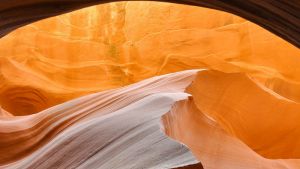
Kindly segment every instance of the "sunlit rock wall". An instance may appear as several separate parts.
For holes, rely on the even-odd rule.
[[[300,50],[287,42],[245,19],[223,12],[197,7],[156,2],[120,2],[95,6],[37,22],[23,27],[0,39],[0,168],[22,169],[27,168],[126,168],[178,168],[188,165],[198,168],[218,169],[222,168],[243,169],[263,168],[268,169],[298,169],[300,165],[300,119],[300,66]]]
[[[22,115],[35,113],[51,106],[79,96],[94,92],[101,91],[127,85],[156,75],[194,68],[208,68],[225,72],[245,72],[258,79],[279,93],[297,101],[300,99],[298,88],[288,88],[285,86],[297,86],[300,79],[300,68],[297,63],[300,59],[300,52],[297,48],[256,25],[238,17],[228,13],[197,7],[155,2],[119,2],[90,7],[74,12],[44,20],[21,28],[0,40],[0,64],[1,73],[0,90],[1,94],[0,101],[2,108],[16,115]]]

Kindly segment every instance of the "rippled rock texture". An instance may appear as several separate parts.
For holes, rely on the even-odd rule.
[[[160,117],[167,112],[175,101],[186,99],[189,95],[183,92],[185,88],[189,85],[194,78],[197,71],[187,71],[179,73],[156,77],[122,88],[89,95],[50,108],[44,111],[32,115],[17,117],[2,117],[0,122],[0,136],[1,140],[0,159],[0,164],[5,164],[2,168],[117,168],[124,168],[128,169],[137,168],[170,168],[197,163],[197,161],[190,151],[184,146],[168,138],[160,129]],[[15,163],[8,163],[16,161]]]
[[[82,95],[127,85],[157,75],[193,68],[208,68],[229,73],[234,72],[246,72],[260,79],[278,93],[295,100],[300,100],[300,95],[290,89],[283,89],[284,85],[297,85],[300,79],[298,61],[300,61],[300,51],[288,43],[250,22],[229,14],[203,8],[155,2],[124,2],[97,6],[52,18],[26,26],[1,39],[0,46],[1,81],[0,86],[1,93],[0,102],[3,108],[16,115],[24,115],[38,112],[46,108]]]
[[[94,6],[37,22],[20,28],[0,39],[0,168],[101,168],[105,169],[120,168],[136,169],[153,168],[204,168],[213,169],[228,168],[233,169],[276,168],[299,169],[300,147],[299,143],[300,125],[300,49],[255,24],[237,16],[219,11],[192,6],[158,2],[119,2]],[[3,2],[2,7],[11,8],[17,0],[10,4]],[[34,1],[24,1],[24,5],[30,7]],[[287,26],[296,20],[291,19],[283,23]],[[32,19],[27,22],[46,17],[46,15]],[[261,13],[254,16],[269,16]],[[269,12],[282,15],[274,10]],[[291,14],[294,10],[284,11]],[[242,1],[246,4],[254,1]],[[77,8],[80,3],[73,3]],[[266,26],[269,22],[261,21]],[[277,1],[273,7],[281,3]]]

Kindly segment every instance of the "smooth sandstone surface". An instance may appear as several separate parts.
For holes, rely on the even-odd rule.
[[[189,95],[183,92],[196,76],[197,70],[186,71],[155,77],[125,87],[93,94],[81,97],[50,108],[36,114],[25,116],[0,117],[0,168],[15,168],[19,169],[30,168],[99,168],[107,169],[112,168],[140,169],[141,168],[170,168],[197,163],[198,162],[188,149],[184,146],[167,137],[160,129],[160,117],[170,110],[175,101],[186,99]]]
[[[17,168],[21,169],[28,168],[64,168],[96,169],[100,168],[107,169],[117,169],[121,168],[128,169],[152,168],[150,169],[165,168],[171,168],[179,166],[192,164],[198,162],[187,148],[164,135],[160,130],[159,123],[160,116],[168,110],[173,102],[189,96],[184,93],[159,93],[159,94],[148,96],[115,112],[88,120],[84,122],[79,122],[58,135],[45,146],[40,149],[33,154],[18,162],[12,165],[4,166],[4,168]]]
[[[125,87],[89,95],[55,106],[39,113],[27,116],[13,116],[1,118],[1,168],[104,168],[169,168],[196,163],[197,161],[189,151],[180,144],[173,142],[160,131],[159,120],[162,115],[169,111],[162,119],[163,128],[166,134],[187,146],[202,164],[205,169],[216,169],[223,167],[238,169],[263,168],[270,168],[297,169],[300,165],[298,154],[296,132],[295,135],[289,133],[297,131],[297,123],[284,123],[268,111],[274,111],[273,107],[263,104],[262,110],[267,110],[267,114],[259,110],[261,116],[257,116],[254,111],[250,112],[246,109],[253,108],[251,104],[260,101],[272,103],[275,99],[279,114],[282,104],[288,110],[295,110],[295,103],[262,86],[245,74],[235,73],[224,73],[216,71],[200,70],[191,70],[151,78]],[[290,122],[297,120],[292,111],[287,111],[285,119]],[[247,94],[247,99],[236,101],[237,93]],[[235,90],[244,88],[248,89],[247,93]],[[264,143],[263,147],[256,149],[253,145],[259,146]],[[274,159],[263,158],[259,153]],[[273,138],[277,138],[278,142],[274,142]],[[250,139],[254,133],[255,139]],[[266,118],[263,120],[257,120],[262,117]],[[193,168],[192,167],[178,167],[180,168]],[[210,97],[205,91],[209,91]],[[253,126],[255,130],[250,131]],[[184,91],[191,94],[182,93]],[[214,98],[219,95],[224,96]],[[247,144],[252,140],[252,144]]]
[[[216,71],[200,71],[193,83],[185,90],[193,96],[188,100],[177,103],[169,113],[163,117],[163,121],[165,128],[165,132],[172,137],[187,145],[200,160],[205,168],[219,168],[223,167],[244,168],[300,168],[299,153],[298,145],[299,120],[298,113],[300,109],[299,104],[287,99],[260,85],[248,76],[238,73],[228,74]]]
[[[121,2],[96,6],[88,8],[45,20],[23,27],[0,40],[0,94],[0,101],[2,108],[15,115],[23,115],[36,113],[44,109],[82,95],[123,86],[154,76],[194,68],[207,68],[229,73],[234,72],[244,72],[259,79],[269,87],[283,96],[296,101],[300,100],[299,90],[300,70],[298,63],[300,59],[300,50],[288,43],[254,24],[231,14],[203,8],[165,3],[153,2]]]
[[[300,159],[266,159],[256,153],[239,140],[234,137],[224,130],[217,122],[206,115],[196,106],[192,98],[188,100],[182,101],[175,104],[170,112],[166,115],[163,118],[166,133],[171,137],[182,142],[189,147],[201,162],[205,169],[233,168],[234,169],[251,169],[255,168],[270,169],[298,169],[300,166]]]
[[[0,168],[121,168],[202,168],[217,169],[222,168],[243,169],[262,168],[296,169],[300,167],[299,125],[300,99],[300,50],[287,42],[258,26],[242,18],[223,12],[197,7],[157,2],[120,2],[95,6],[37,22],[23,27],[0,39]],[[164,129],[166,136],[161,131],[159,125]]]

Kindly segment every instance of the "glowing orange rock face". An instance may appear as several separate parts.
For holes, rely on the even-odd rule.
[[[300,54],[299,50],[281,39],[261,28],[241,18],[222,12],[203,8],[156,2],[122,2],[96,6],[84,9],[60,16],[51,18],[23,27],[0,40],[0,50],[1,78],[0,87],[1,93],[0,102],[3,108],[16,115],[22,115],[35,113],[51,106],[82,95],[127,85],[153,76],[193,68],[206,68],[218,70],[224,72],[245,72],[264,81],[270,87],[289,98],[299,100],[300,96],[291,89],[285,89],[288,81],[290,86],[297,85],[300,79],[300,70],[298,64],[300,60]]]
[[[299,160],[287,160],[300,158],[299,140],[300,130],[299,119],[300,105],[300,50],[288,43],[256,25],[236,16],[222,12],[203,8],[156,2],[120,2],[95,6],[37,22],[19,29],[0,40],[0,113],[0,118],[3,122],[0,134],[4,144],[11,145],[10,140],[20,147],[15,148],[8,147],[0,151],[1,163],[16,160],[33,152],[49,141],[46,131],[53,137],[62,131],[93,112],[83,112],[91,107],[99,108],[104,104],[116,106],[114,98],[104,97],[95,102],[89,97],[81,99],[90,103],[76,109],[64,102],[83,95],[129,85],[154,76],[190,69],[211,69],[199,72],[194,82],[185,90],[192,95],[189,99],[178,102],[162,120],[166,134],[187,145],[206,168],[262,167],[269,168],[297,168],[300,164]],[[190,83],[183,78],[182,82],[166,82],[152,79],[151,84],[164,83],[165,92],[173,92],[174,85]],[[137,88],[140,93],[154,90],[156,94],[162,91],[156,91],[157,86],[151,87],[146,81]],[[134,96],[135,87],[112,91],[125,96]],[[52,110],[40,111],[63,102],[58,112]],[[21,135],[7,135],[12,129],[19,131]],[[30,132],[35,134],[30,143],[26,142]],[[80,118],[72,119],[68,114],[75,115],[80,114]],[[52,120],[44,125],[37,120]],[[2,155],[11,148],[11,154]],[[59,121],[59,116],[66,117],[63,121]],[[24,121],[24,125],[17,123],[20,119]],[[54,122],[61,125],[51,127]],[[22,117],[15,117],[20,115],[29,115]],[[28,165],[23,161],[22,166]],[[120,109],[126,107],[125,103]],[[225,142],[223,148],[222,138]]]

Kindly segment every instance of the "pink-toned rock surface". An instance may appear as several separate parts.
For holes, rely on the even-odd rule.
[[[198,73],[197,77],[191,86],[188,87],[186,91],[194,96],[188,100],[182,101],[175,104],[170,112],[163,117],[163,122],[166,134],[188,146],[201,162],[204,168],[214,169],[223,168],[264,168],[296,169],[300,167],[298,134],[300,130],[298,113],[300,109],[299,104],[287,99],[260,85],[254,80],[243,74],[229,74],[213,71],[203,71]]]

